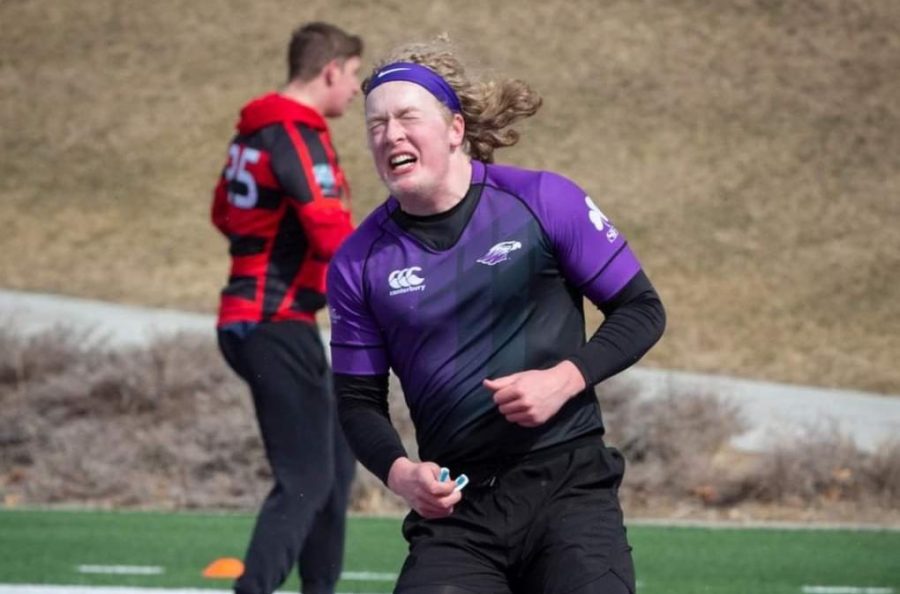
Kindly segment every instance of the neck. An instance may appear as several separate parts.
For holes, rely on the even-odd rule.
[[[448,211],[458,204],[465,196],[470,186],[472,174],[472,165],[468,156],[460,150],[452,155],[447,176],[444,183],[428,192],[427,196],[416,192],[406,195],[395,195],[403,211],[414,216],[428,216]]]
[[[324,114],[324,107],[323,94],[317,83],[319,79],[314,79],[307,82],[303,82],[296,80],[289,82],[286,86],[282,88],[279,94],[287,98],[307,106],[315,110],[320,114]]]

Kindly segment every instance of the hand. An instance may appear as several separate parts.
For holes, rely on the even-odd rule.
[[[579,369],[571,361],[564,361],[554,367],[546,370],[530,370],[494,379],[485,379],[483,385],[494,393],[493,400],[498,406],[499,411],[510,422],[526,427],[536,427],[545,423],[573,396],[585,389],[586,383]]]
[[[461,492],[454,490],[455,485],[454,481],[449,480],[442,482],[437,481],[440,471],[439,466],[431,462],[416,463],[407,458],[400,457],[392,465],[389,472],[387,484],[392,491],[401,497],[421,516],[429,519],[446,517],[452,513],[454,505],[460,501],[462,496]]]

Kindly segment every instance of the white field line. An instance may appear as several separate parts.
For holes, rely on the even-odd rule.
[[[0,584],[0,594],[231,594],[231,590],[221,590],[193,588],[151,588],[103,586],[45,585],[19,584],[14,585]],[[805,594],[894,594],[894,589],[890,587],[827,586],[813,585],[803,585],[801,591]]]
[[[165,568],[160,566],[109,565],[83,565],[76,566],[76,572],[86,574],[142,575],[160,575],[165,573]],[[392,582],[396,580],[398,576],[396,573],[361,571],[346,571],[341,574],[341,579],[348,581],[379,581]]]
[[[21,584],[14,585],[0,584],[0,594],[232,594],[231,591],[193,588],[174,589],[104,586],[43,585]]]
[[[804,586],[800,589],[805,594],[893,594],[894,588],[885,588],[869,586]]]
[[[718,519],[712,520],[664,518],[639,518],[626,516],[626,525],[630,525],[669,528],[674,527],[716,529],[778,530],[793,531],[848,531],[871,532],[900,532],[900,525],[839,522],[804,522]]]
[[[233,594],[231,590],[211,590],[207,588],[126,588],[118,586],[49,586],[33,584],[0,584],[0,594]],[[279,590],[285,592],[287,590]]]
[[[395,573],[379,572],[357,571],[346,571],[341,574],[341,580],[352,581],[377,581],[394,582],[399,575]]]
[[[76,566],[76,572],[86,574],[103,574],[126,575],[160,575],[165,573],[165,568],[160,566],[145,566],[123,565],[91,565],[84,564]]]

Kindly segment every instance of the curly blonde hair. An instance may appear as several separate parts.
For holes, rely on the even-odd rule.
[[[459,98],[465,123],[465,137],[464,150],[473,158],[490,163],[495,149],[514,145],[520,138],[519,132],[509,127],[516,122],[535,114],[542,104],[542,98],[525,82],[517,79],[491,80],[470,80],[446,36],[442,36],[432,42],[404,45],[392,51],[374,67],[372,74],[362,82],[362,92],[367,93],[372,75],[387,64],[400,61],[418,63],[435,71],[447,81]]]

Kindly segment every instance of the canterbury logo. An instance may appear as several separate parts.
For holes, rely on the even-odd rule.
[[[424,290],[424,285],[425,279],[418,275],[422,271],[421,267],[415,266],[409,268],[397,270],[390,273],[388,279],[388,283],[392,290],[389,295],[392,295],[414,291]]]

